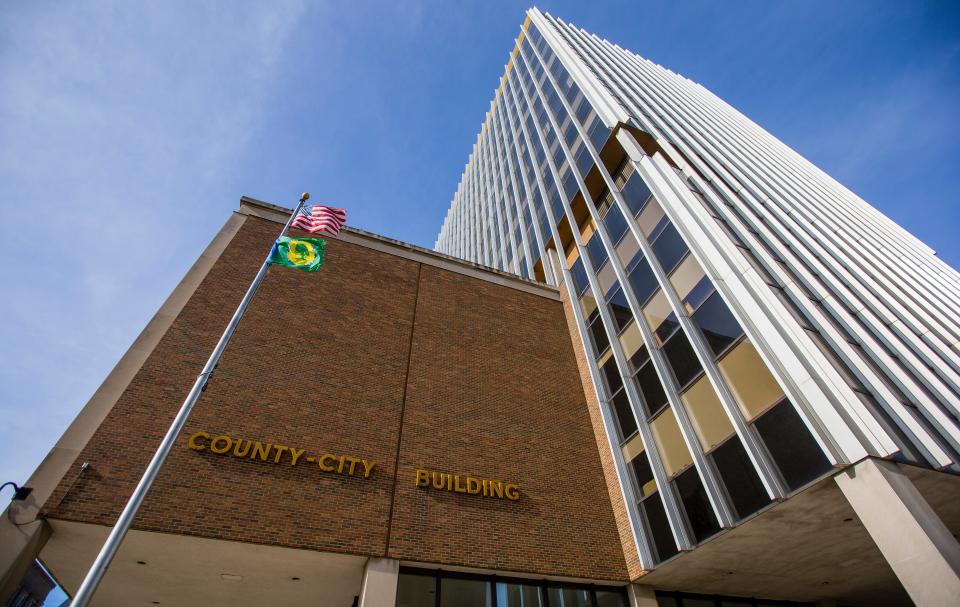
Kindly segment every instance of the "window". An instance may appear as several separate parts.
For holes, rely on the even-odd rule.
[[[658,494],[641,501],[641,508],[648,527],[649,534],[653,540],[657,562],[663,561],[677,554],[678,550],[661,500]]]
[[[622,290],[617,285],[608,298],[611,313],[613,317],[618,333],[626,327],[633,319],[627,300]]]
[[[649,239],[657,227],[665,218],[662,208],[655,198],[651,198],[641,212],[637,220],[643,234]]]
[[[683,469],[693,463],[692,457],[684,442],[682,434],[673,412],[669,407],[651,422],[650,426],[664,466],[668,476],[673,477]]]
[[[698,326],[711,349],[716,356],[720,355],[743,335],[743,330],[737,321],[730,312],[727,306],[718,293],[714,292],[707,298],[691,316],[694,323]]]
[[[718,365],[747,420],[751,421],[783,398],[784,393],[771,374],[751,342],[746,338],[725,356],[720,361]]]
[[[571,588],[550,588],[548,592],[548,599],[551,607],[555,605],[563,607],[592,607],[592,602],[589,590],[585,589]]]
[[[622,386],[622,378],[616,365],[616,361],[611,357],[601,366],[601,372],[605,379],[605,382],[608,390],[607,395],[611,396],[619,390]]]
[[[617,244],[627,231],[627,223],[617,205],[613,205],[609,210],[604,218],[604,222],[606,226],[612,243]]]
[[[707,377],[703,376],[684,393],[681,398],[704,452],[709,451],[734,433],[734,429],[715,392]]]
[[[693,255],[687,255],[682,262],[671,275],[669,279],[676,292],[678,297],[681,301],[685,301],[690,293],[705,277],[704,271]]]
[[[673,335],[661,348],[665,355],[677,382],[678,388],[682,390],[687,385],[702,372],[702,368],[690,343],[683,331],[678,329]]]
[[[530,584],[508,583],[499,582],[496,585],[497,607],[540,607],[544,605],[541,587]]]
[[[665,272],[669,273],[673,270],[688,251],[687,246],[673,224],[667,225],[652,244],[652,248],[655,255],[660,262]]]
[[[621,440],[625,439],[637,431],[637,425],[625,390],[620,390],[611,400],[611,406],[616,416],[621,435]]]
[[[626,233],[616,248],[617,256],[625,268],[636,256],[640,250],[636,239],[632,234]]]
[[[570,268],[570,272],[575,288],[575,292],[579,295],[585,291],[589,285],[585,268],[584,269],[582,259],[578,258],[577,259]]]
[[[401,573],[398,579],[397,592],[397,607],[436,607],[436,576],[407,573]]]
[[[717,448],[711,455],[739,517],[744,518],[770,503],[770,499],[753,465],[749,459],[739,438],[735,436]]]
[[[651,195],[650,190],[640,176],[640,175],[634,172],[629,178],[622,189],[623,196],[628,206],[635,216],[642,211]]]
[[[631,470],[632,470],[638,494],[641,498],[649,496],[656,492],[657,489],[652,470],[645,452],[640,452],[629,464]]]
[[[791,489],[796,489],[826,472],[831,468],[829,461],[789,400],[784,399],[757,420],[755,425],[764,443]]]
[[[490,583],[484,580],[449,577],[441,579],[440,588],[440,607],[492,607],[492,600]]]
[[[668,400],[662,384],[657,374],[652,361],[647,359],[639,366],[635,376],[635,380],[638,388],[643,398],[646,409],[647,415],[654,415],[667,405]],[[646,350],[644,347],[641,352],[646,356]]]
[[[633,268],[629,272],[628,279],[639,304],[644,305],[650,297],[658,289],[658,283],[649,265],[641,257]]]
[[[692,466],[678,476],[674,482],[679,498],[682,503],[692,530],[697,541],[701,542],[718,532],[720,528],[696,469]]]

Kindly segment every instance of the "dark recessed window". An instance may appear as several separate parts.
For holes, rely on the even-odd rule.
[[[397,589],[397,604],[406,607],[436,607],[436,577],[432,575],[425,575],[406,573],[401,573],[398,578]]]
[[[656,491],[656,487],[653,474],[646,453],[644,452],[635,457],[630,463],[630,467],[633,473],[639,497],[645,497],[652,494]]]
[[[491,586],[489,581],[476,579],[463,579],[451,577],[444,577],[440,585],[440,607],[491,607]]]
[[[656,256],[660,262],[665,272],[670,273],[676,266],[689,249],[676,229],[672,224],[665,228],[652,244],[652,248]]]
[[[621,434],[621,439],[624,439],[634,433],[637,429],[635,418],[631,409],[627,395],[625,390],[620,390],[615,397],[610,401],[617,418]]]
[[[614,358],[610,357],[601,369],[603,375],[605,379],[609,395],[613,394],[622,387],[622,379],[618,369]]]
[[[829,461],[790,402],[786,398],[755,421],[755,425],[764,443],[780,470],[790,488],[795,489],[820,476],[831,468]]]
[[[645,500],[641,504],[653,541],[656,554],[657,562],[665,560],[677,554],[678,550],[672,534],[664,508],[659,495],[655,495]]]
[[[684,472],[678,475],[674,481],[678,494],[686,512],[691,528],[698,542],[701,542],[716,533],[720,528],[700,479],[695,468],[691,467]]]
[[[719,355],[743,335],[743,330],[731,313],[729,309],[718,293],[714,292],[697,310],[691,317],[693,321],[700,329],[715,355]]]
[[[770,503],[770,499],[754,467],[748,457],[739,438],[734,436],[713,451],[712,456],[729,494],[739,517],[744,518]]]
[[[654,275],[648,264],[641,259],[629,274],[628,279],[640,305],[644,305],[657,289],[658,284]]]
[[[644,403],[647,409],[647,414],[652,416],[662,409],[667,403],[667,398],[665,392],[654,367],[652,361],[648,361],[640,369],[635,376],[638,387],[643,397]]]
[[[630,358],[628,362],[631,370],[635,372],[641,368],[650,358],[645,345],[640,345],[634,354]]]
[[[599,314],[597,313],[589,328],[592,339],[595,349],[595,355],[598,356],[602,354],[609,346],[609,342],[605,328]]]
[[[677,331],[669,341],[662,346],[662,350],[666,356],[677,382],[678,387],[682,390],[687,385],[701,372],[702,368],[689,341],[683,331]]]
[[[654,332],[660,344],[667,342],[670,338],[679,328],[679,323],[675,314],[671,312],[656,329]]]
[[[638,214],[646,203],[652,193],[638,173],[633,173],[628,180],[622,189],[622,193],[627,204],[634,215]]]

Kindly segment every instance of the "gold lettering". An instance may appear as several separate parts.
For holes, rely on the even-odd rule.
[[[237,439],[234,449],[233,455],[236,457],[242,458],[247,456],[254,441],[248,440],[246,442],[246,448],[241,451],[241,446],[243,443],[243,439]]]
[[[360,461],[352,457],[346,456],[348,457],[344,458],[350,461],[350,465],[348,470],[348,474],[353,477],[355,467],[358,462]]]
[[[478,479],[468,476],[466,479],[466,489],[467,493],[472,494],[478,494],[481,489],[480,482]]]
[[[461,476],[457,475],[453,478],[455,479],[454,486],[454,491],[458,493],[466,493],[466,489],[463,487],[461,487],[460,481],[460,477]]]
[[[342,474],[344,465],[344,456],[341,455],[339,458],[339,464],[337,470],[337,472]]]
[[[291,466],[295,465],[300,457],[304,454],[305,450],[303,449],[298,449],[294,447],[290,447],[291,459]]]
[[[213,439],[210,444],[210,449],[213,453],[222,454],[227,452],[233,447],[233,441],[228,435],[219,435]],[[218,443],[221,443],[225,441],[225,447],[218,447]]]
[[[493,497],[503,498],[503,483],[500,481],[489,480],[490,496]]]
[[[254,444],[254,448],[252,453],[250,457],[254,459],[258,457],[263,461],[267,461],[269,456],[270,451],[273,445],[268,442],[265,446],[257,440]]]
[[[202,431],[198,431],[189,437],[188,443],[188,447],[193,450],[202,451],[207,447],[198,443],[196,439],[201,438],[209,439],[210,435],[207,433]]]
[[[431,473],[432,481],[432,486],[437,489],[441,490],[445,488],[445,483],[446,479],[443,473],[433,472]]]
[[[449,492],[453,490],[453,475],[449,474],[446,474],[446,488]]]
[[[429,476],[429,472],[425,470],[417,469],[416,472],[416,486],[421,487],[427,487],[430,483]]]
[[[279,463],[281,458],[282,454],[290,448],[285,445],[278,445],[280,444],[276,445],[275,444],[276,454],[274,458],[274,463]]]
[[[515,501],[519,499],[519,487],[515,484],[507,483],[504,488],[504,492],[507,498]]]
[[[333,465],[326,466],[324,461],[331,460],[336,460],[336,456],[332,454],[326,453],[321,456],[318,460],[318,464],[321,470],[328,472],[333,472],[335,469]]]
[[[488,492],[488,480],[484,479],[482,481],[482,492],[485,497],[489,495]]]
[[[364,467],[364,478],[368,478],[374,467],[376,462],[374,460],[370,460],[360,459],[361,463],[363,463]]]

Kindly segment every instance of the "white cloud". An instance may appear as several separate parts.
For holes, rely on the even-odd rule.
[[[106,2],[56,4],[23,3],[6,7],[0,19],[0,222],[1,285],[0,319],[0,480],[24,481],[168,293],[233,206],[237,195],[217,189],[256,134],[277,68],[306,8],[304,3],[287,1],[278,3]]]

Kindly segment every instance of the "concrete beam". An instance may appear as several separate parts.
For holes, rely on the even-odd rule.
[[[639,584],[631,584],[627,587],[627,591],[630,607],[657,607],[658,605],[653,587]]]
[[[379,558],[369,558],[365,566],[359,602],[359,607],[394,607],[396,603],[398,578],[399,574],[399,561],[395,559]]]
[[[960,596],[960,545],[903,471],[895,463],[869,458],[833,477],[837,484],[911,598],[918,607],[937,606],[954,604]]]

